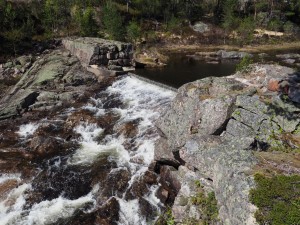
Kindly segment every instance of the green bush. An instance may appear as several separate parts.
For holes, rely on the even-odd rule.
[[[168,208],[160,215],[155,224],[156,225],[175,225],[175,222],[174,217],[173,217],[171,208],[170,207]]]
[[[123,20],[121,16],[117,10],[115,6],[112,2],[107,2],[104,7],[103,10],[103,14],[102,19],[105,30],[105,32],[109,35],[110,39],[119,40],[124,40],[124,35],[125,31],[123,25]]]
[[[247,55],[248,56],[243,57],[241,61],[236,65],[236,71],[239,71],[244,72],[248,69],[249,65],[253,63],[253,61],[251,57]]]
[[[267,28],[273,31],[278,31],[278,32],[282,30],[283,26],[283,23],[278,19],[274,19],[270,21],[269,22],[267,26]]]
[[[202,214],[203,212],[202,219],[202,224],[205,225],[214,224],[218,219],[218,210],[217,201],[215,197],[215,193],[213,192],[208,193],[208,195],[206,196],[202,185],[201,184],[201,183],[196,181],[195,184],[199,190],[196,195],[191,197],[191,200],[193,204],[199,206],[201,209]]]
[[[295,225],[300,224],[300,176],[298,175],[288,176],[280,175],[269,178],[264,176],[261,174],[256,174],[255,176],[256,188],[250,191],[250,201],[258,207],[258,210],[255,214],[256,219],[259,224],[285,225]]]
[[[141,36],[141,28],[137,22],[135,21],[131,21],[127,27],[127,36],[130,41],[136,42]]]
[[[180,30],[181,25],[181,21],[178,17],[177,19],[173,14],[167,21],[167,23],[165,25],[165,30],[167,31],[171,31],[173,32],[178,30],[178,29]]]
[[[92,8],[93,7],[88,7],[84,10],[83,14],[79,20],[80,23],[81,33],[84,36],[95,36],[97,33],[97,25],[95,20],[94,19],[94,12]]]
[[[247,44],[251,42],[253,39],[253,35],[255,27],[255,23],[252,17],[247,17],[242,20],[241,21],[237,30],[238,34],[239,33],[241,40],[243,44]]]

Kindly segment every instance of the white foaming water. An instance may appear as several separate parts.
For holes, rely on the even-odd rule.
[[[139,124],[149,125],[152,124],[154,119],[156,119],[159,115],[158,111],[159,107],[169,102],[175,96],[174,92],[166,90],[151,84],[139,80],[128,76],[116,82],[110,87],[108,88],[108,92],[115,94],[120,94],[121,100],[127,104],[126,114],[123,113],[124,119],[131,120],[138,118],[143,118],[143,123]]]
[[[101,100],[101,99],[90,98],[91,103],[89,103],[86,105],[82,107],[82,108],[90,111],[95,113],[95,116],[101,116],[105,114],[105,109],[103,109],[103,104]]]
[[[23,220],[20,224],[25,225],[33,225],[37,224],[42,225],[51,224],[55,223],[58,219],[62,219],[67,218],[73,215],[76,209],[82,208],[88,203],[96,204],[91,192],[87,195],[79,198],[75,200],[69,200],[62,197],[57,198],[51,201],[44,201],[40,203],[33,206],[28,215]]]
[[[118,199],[118,201],[120,205],[120,209],[118,225],[147,225],[145,218],[143,218],[140,214],[139,204],[137,199],[128,201],[126,201],[122,199]]]
[[[33,135],[36,130],[38,129],[39,125],[34,123],[28,123],[30,124],[21,125],[18,132],[17,133],[20,137],[25,139],[26,138],[29,136]]]
[[[83,207],[90,203],[92,208],[95,207],[96,201],[94,198],[94,195],[97,191],[99,187],[98,185],[94,186],[93,190],[87,195],[74,200],[66,199],[62,197],[59,197],[50,201],[43,201],[39,203],[34,205],[30,210],[24,210],[23,208],[25,204],[25,191],[31,188],[31,184],[24,184],[10,191],[5,201],[0,202],[0,225],[43,225],[51,224],[55,223],[58,219],[62,219],[67,218],[73,215],[76,210]]]
[[[3,225],[7,225],[20,224],[17,222],[21,217],[21,215],[23,211],[23,207],[25,204],[24,192],[32,187],[31,186],[30,184],[23,184],[18,187],[10,191],[7,196],[4,200],[0,202],[0,224]]]
[[[143,135],[149,130],[154,127],[154,122],[159,116],[159,111],[160,107],[170,102],[175,95],[173,91],[164,90],[154,85],[139,80],[128,76],[117,81],[110,87],[108,87],[107,92],[112,95],[117,95],[126,106],[122,109],[118,108],[112,109],[122,117],[117,122],[121,124],[136,119],[141,119],[138,126],[138,137],[135,141],[139,146],[137,150],[129,153],[125,149],[123,144],[125,140],[123,136],[115,137],[114,136],[105,138],[105,144],[100,144],[94,139],[104,131],[95,124],[82,124],[75,128],[76,132],[82,136],[80,142],[81,146],[71,158],[70,163],[75,164],[90,164],[102,155],[106,155],[108,154],[118,162],[119,166],[130,166],[132,174],[134,174],[144,167],[148,167],[154,156],[154,143],[157,138],[157,134],[154,133],[151,137]],[[101,112],[100,115],[103,111],[103,104],[101,100],[91,98],[92,104],[88,103],[84,108],[94,112],[96,116]],[[133,163],[137,161],[140,163]]]
[[[19,183],[21,180],[21,174],[19,173],[15,174],[2,174],[0,177],[0,184],[1,184],[8,181],[9,180],[17,180]]]
[[[81,140],[79,141],[81,148],[77,150],[75,154],[70,158],[69,163],[74,164],[91,164],[101,156],[105,157],[109,156],[117,159],[116,161],[121,165],[129,161],[130,158],[128,152],[124,148],[122,144],[123,140],[116,139],[112,139],[104,145],[97,143],[96,138],[103,133],[103,129],[96,126],[96,124],[82,124],[75,128],[76,132],[81,135]]]
[[[119,96],[120,100],[124,103],[125,107],[110,109],[122,116],[117,122],[119,125],[139,118],[137,137],[133,140],[136,147],[135,151],[127,151],[123,145],[124,142],[129,141],[122,135],[114,134],[103,137],[104,129],[95,124],[82,123],[75,128],[75,132],[80,134],[79,144],[82,146],[69,158],[68,163],[74,165],[89,165],[96,161],[100,157],[106,157],[110,160],[116,161],[119,167],[127,167],[132,175],[128,188],[141,176],[145,173],[154,156],[154,145],[159,135],[155,131],[154,121],[160,116],[159,110],[168,104],[175,95],[175,93],[144,82],[132,77],[125,77],[117,81],[107,89],[108,93],[115,96]],[[74,200],[69,200],[62,197],[59,197],[50,201],[43,201],[35,205],[29,210],[24,210],[25,202],[25,191],[31,188],[31,184],[23,184],[9,192],[5,200],[0,202],[0,224],[7,225],[19,224],[22,225],[40,225],[55,224],[57,220],[67,218],[73,215],[76,210],[83,207],[87,204],[91,204],[95,206],[96,202],[94,197],[96,192],[95,188],[87,195]],[[118,198],[120,206],[120,216],[119,225],[146,225],[146,219],[141,215],[138,200],[127,201],[122,198]],[[82,108],[93,112],[96,117],[104,115],[105,111],[101,100],[92,98],[88,104]],[[38,129],[39,125],[32,123],[20,126],[18,133],[22,139],[29,137]],[[148,202],[156,207],[160,204],[159,200],[154,196],[158,187],[152,186],[148,194],[144,197]],[[19,174],[12,177],[0,176],[0,184],[8,179],[20,179]],[[60,166],[59,159],[55,165]],[[70,113],[77,110],[73,108]]]
[[[89,164],[102,155],[109,155],[109,157],[117,162],[119,167],[125,167],[129,168],[132,175],[128,188],[141,176],[147,171],[149,165],[154,158],[154,146],[158,136],[157,132],[150,132],[155,128],[154,123],[161,113],[159,111],[170,102],[175,95],[175,93],[147,83],[128,76],[117,81],[110,87],[106,91],[113,96],[119,96],[120,100],[124,103],[125,107],[111,109],[122,116],[117,123],[122,124],[139,118],[138,133],[134,141],[137,150],[128,152],[122,145],[126,139],[122,136],[112,135],[105,138],[105,144],[100,144],[96,142],[95,137],[104,131],[95,124],[81,124],[76,128],[76,132],[80,134],[81,138],[80,142],[81,146],[72,157],[70,162],[74,164]],[[140,210],[138,200],[127,201],[122,198],[118,198],[120,205],[120,219],[119,224],[126,225],[147,224],[145,218],[140,214]],[[87,104],[84,108],[94,112],[96,116],[104,114],[103,103],[99,100],[91,99],[91,103]],[[154,196],[158,186],[153,186],[145,198],[151,204],[159,210],[160,201]]]

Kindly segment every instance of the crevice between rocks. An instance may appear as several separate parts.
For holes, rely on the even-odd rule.
[[[36,100],[37,102],[37,97],[38,97],[40,93],[36,92],[32,92],[34,93],[30,93],[27,97],[26,96],[21,104],[21,108],[27,110],[28,110],[28,109],[31,105],[35,104]]]

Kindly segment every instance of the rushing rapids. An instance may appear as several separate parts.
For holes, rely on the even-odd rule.
[[[154,124],[161,112],[175,96],[174,92],[149,84],[128,75],[117,80],[110,86],[92,96],[84,106],[68,108],[53,118],[44,117],[37,121],[33,121],[19,125],[17,130],[13,131],[18,140],[16,146],[21,149],[25,155],[28,148],[37,149],[35,154],[47,154],[42,161],[31,158],[32,168],[30,174],[25,175],[19,172],[3,173],[0,178],[0,187],[7,187],[7,191],[0,194],[0,224],[7,225],[18,224],[22,225],[37,224],[94,224],[118,224],[122,225],[145,224],[156,219],[163,205],[155,194],[159,188],[158,176],[150,169],[154,156],[154,145],[158,137],[158,132]],[[45,153],[40,149],[48,149]]]

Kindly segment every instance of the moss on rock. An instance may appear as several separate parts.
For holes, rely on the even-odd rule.
[[[300,175],[294,175],[290,176],[280,175],[269,177],[267,177],[261,174],[256,174],[255,179],[257,187],[250,191],[250,201],[254,204],[259,208],[255,214],[256,219],[259,224],[271,224],[275,225],[292,224],[299,224],[300,218]]]

